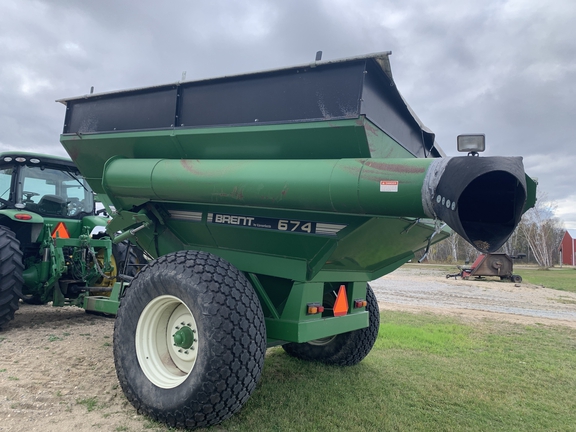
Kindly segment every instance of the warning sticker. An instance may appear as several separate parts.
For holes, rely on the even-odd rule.
[[[397,181],[380,181],[380,192],[398,192],[398,188],[399,182]]]

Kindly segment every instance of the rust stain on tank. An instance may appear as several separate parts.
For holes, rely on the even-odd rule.
[[[381,162],[371,161],[369,160],[365,162],[365,166],[376,169],[376,170],[392,172],[397,173],[420,174],[426,171],[427,167],[413,166],[409,165],[395,164],[390,164]]]
[[[241,160],[227,161],[220,161],[217,163],[213,163],[196,159],[197,160],[185,159],[180,159],[180,165],[187,171],[196,176],[215,177],[229,174],[241,169],[245,168],[250,161]]]
[[[362,169],[362,164],[364,163],[365,159],[356,159],[356,161],[360,163],[352,165],[348,164],[338,164],[334,167],[341,171],[357,176],[359,175]]]
[[[212,194],[212,196],[231,198],[235,200],[240,201],[244,200],[244,197],[242,188],[234,187],[232,191],[230,193],[226,192],[217,192]]]
[[[268,202],[272,204],[275,204],[280,200],[274,197],[264,196],[266,195],[261,195],[260,197],[259,195],[259,199],[264,202]]]
[[[264,195],[260,195],[258,198],[264,202],[267,202],[273,204],[277,204],[283,200],[283,199],[287,194],[289,190],[289,187],[286,183],[278,195],[272,194]]]
[[[379,136],[378,129],[368,123],[364,123],[364,127],[366,131],[374,135],[375,136]]]
[[[202,175],[202,172],[196,169],[192,163],[194,161],[186,159],[182,159],[180,162],[183,168],[187,171],[195,175]],[[196,160],[197,163],[200,160]]]

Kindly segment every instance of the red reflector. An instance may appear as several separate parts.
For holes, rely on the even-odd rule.
[[[15,214],[14,217],[19,220],[30,220],[32,219],[32,215],[21,213],[17,213],[19,214]]]
[[[55,238],[57,237],[65,239],[66,238],[70,238],[70,236],[66,227],[64,223],[63,222],[59,222],[56,226],[52,233],[52,237]]]
[[[333,308],[333,312],[335,317],[342,316],[346,315],[348,311],[348,303],[346,290],[345,285],[341,285],[338,294]]]
[[[355,308],[359,308],[366,307],[367,305],[367,301],[365,300],[355,300],[354,302],[354,306]]]

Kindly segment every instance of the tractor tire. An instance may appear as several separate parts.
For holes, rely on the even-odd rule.
[[[24,268],[22,260],[22,252],[20,249],[20,244],[12,230],[0,225],[0,327],[13,319],[15,313],[19,307],[19,300],[22,296],[23,277],[22,275]]]
[[[283,345],[283,349],[291,356],[303,360],[320,362],[331,365],[344,366],[349,366],[356,365],[366,357],[371,350],[377,338],[380,320],[379,310],[376,298],[369,284],[367,286],[367,292],[366,296],[367,304],[366,309],[369,313],[369,326],[366,328],[304,343],[288,343]]]
[[[266,347],[265,323],[260,303],[252,286],[241,272],[223,259],[208,253],[193,251],[181,251],[163,256],[147,265],[135,276],[120,304],[114,328],[114,358],[118,379],[127,398],[140,413],[173,427],[193,429],[217,424],[228,418],[241,408],[254,390],[261,375]]]
[[[148,263],[141,248],[133,244],[126,240],[116,244],[112,243],[112,253],[115,263],[116,273],[122,273],[126,266],[126,275],[134,277],[142,267]],[[93,239],[100,239],[110,237],[107,233],[103,232],[94,235]],[[128,266],[125,265],[127,256],[126,257],[129,248]]]
[[[94,287],[102,287],[104,291],[92,291],[91,296],[110,296],[111,292],[106,290],[113,287],[115,282],[119,281],[117,274],[124,274],[133,278],[147,262],[142,251],[136,246],[131,246],[125,241],[117,244],[112,243],[112,249],[111,264],[115,270],[106,273],[107,278],[102,277],[93,284]],[[104,250],[103,248],[98,251],[97,258],[101,267],[104,262]],[[87,310],[86,313],[94,313]],[[125,261],[128,260],[127,266]]]
[[[117,272],[133,277],[137,274],[142,267],[147,264],[147,262],[142,251],[138,246],[130,245],[128,241],[124,241],[117,244],[113,244],[112,251],[118,268]],[[128,263],[125,262],[128,258]]]

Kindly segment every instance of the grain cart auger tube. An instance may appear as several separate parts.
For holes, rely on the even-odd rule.
[[[74,305],[82,307],[89,311],[115,313],[115,309],[99,308],[97,304],[99,298],[107,299],[120,288],[114,283],[126,263],[137,264],[136,248],[129,248],[123,243],[113,245],[109,236],[99,232],[105,230],[107,219],[96,214],[93,192],[71,160],[60,157],[20,152],[5,152],[0,155],[0,327],[11,320],[19,306],[19,298],[28,303],[40,304],[52,302],[54,306]],[[127,272],[133,276],[137,270],[135,266],[129,266]],[[104,302],[103,306],[114,306],[114,303]]]
[[[432,132],[422,125],[395,88],[387,53],[263,72],[65,99],[66,115],[61,142],[112,216],[106,231],[118,241],[131,240],[156,259],[134,278],[119,305],[114,337],[114,353],[118,377],[126,395],[139,411],[174,426],[193,428],[217,424],[237,411],[253,391],[260,376],[266,345],[281,344],[291,356],[337,365],[355,365],[369,353],[376,339],[379,325],[378,304],[367,282],[387,274],[414,257],[415,252],[449,236],[448,225],[483,252],[495,251],[504,243],[535,198],[535,183],[525,175],[521,157],[443,157]]]

